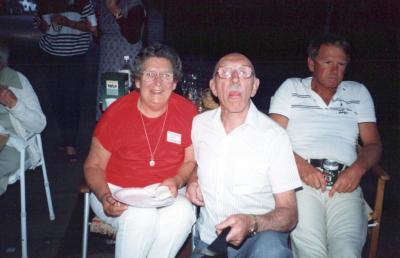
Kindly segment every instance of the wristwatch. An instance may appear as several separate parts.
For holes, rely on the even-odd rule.
[[[257,234],[258,226],[257,216],[252,214],[251,217],[252,215],[253,222],[248,234],[251,237],[256,235]]]

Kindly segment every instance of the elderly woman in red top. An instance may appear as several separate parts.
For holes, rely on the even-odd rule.
[[[195,165],[192,145],[190,136],[192,120],[196,113],[196,108],[192,103],[173,92],[182,74],[182,64],[177,54],[167,46],[157,44],[144,48],[135,59],[134,73],[137,90],[115,101],[102,116],[94,132],[90,152],[84,165],[85,178],[94,193],[91,197],[91,207],[100,219],[112,225],[117,231],[115,257],[174,257],[187,237],[195,220],[194,211],[189,201],[177,191],[185,185]]]

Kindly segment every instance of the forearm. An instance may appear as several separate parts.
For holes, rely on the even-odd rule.
[[[359,172],[363,174],[362,175],[376,164],[378,163],[381,155],[382,149],[382,147],[380,143],[371,143],[363,146],[358,154],[356,161],[350,166],[360,168],[356,171],[361,171]]]
[[[293,152],[294,155],[297,168],[300,174],[301,175],[303,171],[306,171],[312,167],[313,166],[306,161],[308,160],[306,160],[299,155],[297,153]]]
[[[106,182],[105,177],[105,172],[97,168],[84,165],[84,175],[87,183],[92,192],[96,195],[100,202],[102,198],[108,194],[111,194],[110,190]]]
[[[16,105],[13,108],[9,109],[10,115],[16,119],[22,126],[26,130],[33,133],[41,133],[45,127],[47,122],[46,118],[41,109],[39,105],[36,109],[33,105],[26,104],[20,100],[18,100]]]
[[[35,133],[41,133],[45,127],[47,122],[44,114],[42,110],[38,99],[31,85],[25,76],[19,73],[17,73],[23,89],[15,89],[13,92],[16,100],[15,105],[9,106],[9,112],[11,116],[21,124],[24,129],[30,132]]]
[[[177,181],[178,179],[179,184],[179,188],[183,187],[188,181],[192,174],[195,167],[195,162],[193,161],[187,161],[183,163],[176,176]]]
[[[193,182],[194,183],[198,183],[197,167],[195,166],[187,181],[187,184],[189,184]]]
[[[92,27],[89,22],[81,21],[76,21],[70,20],[68,19],[66,23],[63,25],[65,26],[82,31],[87,32],[92,32],[96,29]]]
[[[278,208],[266,214],[262,215],[257,215],[256,218],[258,225],[258,231],[264,231],[271,230],[281,232],[287,232],[291,230],[296,225],[297,221],[297,209],[282,207],[283,208]]]
[[[294,227],[297,222],[298,217],[297,210],[297,206],[295,192],[294,190],[290,190],[285,192],[274,194],[275,204],[276,205],[275,209],[263,215],[256,216],[256,220],[258,224],[258,231],[262,231],[271,230],[281,232],[288,232]]]

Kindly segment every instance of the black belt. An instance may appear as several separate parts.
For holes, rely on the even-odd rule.
[[[328,162],[333,160],[325,159],[309,159],[309,163],[313,166],[319,168],[324,169],[324,163],[328,161]],[[335,161],[335,167],[337,164],[337,169],[339,172],[342,171],[348,167],[346,165]]]

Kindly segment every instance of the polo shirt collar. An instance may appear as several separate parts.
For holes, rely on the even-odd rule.
[[[343,89],[346,89],[345,83],[341,82],[337,88],[335,93],[333,96],[331,102],[327,105],[317,93],[311,89],[311,85],[312,77],[308,77],[303,79],[302,78],[302,83],[304,86],[309,95],[321,106],[324,107],[329,107],[333,103],[332,100],[339,98],[341,96]]]
[[[312,91],[311,86],[312,77],[308,77],[303,79],[302,78],[302,83],[309,93]],[[333,96],[334,98],[337,94],[339,92],[343,89],[341,88],[346,88],[345,83],[344,85],[343,80],[339,85],[336,91],[334,96]]]

